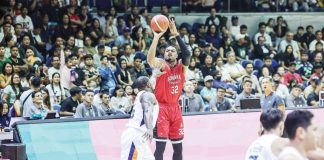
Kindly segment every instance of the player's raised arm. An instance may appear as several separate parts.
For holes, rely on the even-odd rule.
[[[147,129],[147,131],[143,136],[144,138],[149,140],[151,141],[153,137],[153,107],[157,102],[153,93],[147,92],[146,92],[141,95],[141,99],[140,102],[141,102],[144,113],[144,122]]]
[[[159,40],[163,35],[166,31],[166,30],[159,33],[156,33],[156,32],[152,30],[152,31],[154,34],[153,40],[151,45],[148,51],[147,60],[148,64],[152,67],[157,68],[161,68],[161,63],[158,62],[158,58],[156,58],[156,53],[157,45]]]
[[[181,57],[182,65],[185,66],[189,66],[190,62],[191,54],[188,49],[187,47],[179,35],[179,34],[176,27],[175,23],[174,18],[170,18],[170,22],[169,26],[171,35],[176,37],[176,39],[180,47],[181,51]]]

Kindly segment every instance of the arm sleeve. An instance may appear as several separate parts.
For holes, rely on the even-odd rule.
[[[176,38],[181,50],[181,54],[182,64],[185,66],[189,66],[190,62],[191,55],[187,47],[180,37],[181,36],[176,36]]]
[[[74,118],[83,118],[82,111],[82,107],[79,105],[76,109],[76,111],[74,115]]]

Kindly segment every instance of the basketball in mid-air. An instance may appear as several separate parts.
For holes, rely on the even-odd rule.
[[[150,23],[150,25],[152,29],[153,30],[158,33],[159,33],[168,29],[169,25],[169,21],[167,17],[163,15],[157,15],[153,17]]]

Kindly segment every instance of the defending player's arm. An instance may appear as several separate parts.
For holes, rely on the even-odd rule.
[[[162,60],[158,58],[156,58],[156,54],[157,46],[159,40],[163,35],[166,31],[163,31],[159,33],[154,32],[156,31],[151,31],[154,33],[154,37],[153,38],[152,43],[148,51],[147,60],[148,64],[153,68],[161,68],[163,63],[162,64]]]
[[[170,31],[171,35],[176,36],[176,39],[180,47],[181,51],[181,57],[182,65],[186,67],[189,66],[190,62],[191,54],[188,49],[187,47],[179,35],[179,34],[176,27],[174,19],[171,18],[170,21]]]
[[[155,98],[154,94],[149,92],[145,92],[145,93],[141,95],[141,102],[144,113],[144,122],[147,129],[147,132],[143,135],[144,139],[150,140],[151,141],[153,137],[153,106],[157,103]]]

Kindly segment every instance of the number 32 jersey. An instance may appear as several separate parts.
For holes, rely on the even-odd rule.
[[[169,103],[173,104],[178,103],[179,98],[182,92],[183,86],[184,86],[185,78],[183,71],[183,67],[180,60],[180,63],[178,62],[175,67],[172,68],[171,69],[169,65],[164,65],[163,70],[165,73],[157,78],[156,80],[155,95],[159,103]]]

